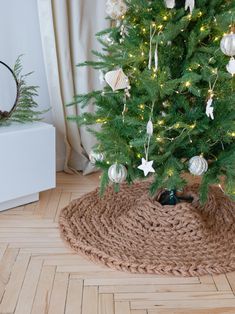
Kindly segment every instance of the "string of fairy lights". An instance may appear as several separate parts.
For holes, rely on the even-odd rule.
[[[165,124],[165,117],[166,113],[162,111],[161,116],[157,121],[153,121],[153,105],[151,108],[144,103],[137,106],[140,110],[140,120],[145,120],[146,114],[146,108],[151,112],[146,127],[146,136],[147,142],[144,144],[145,158],[143,158],[141,153],[137,153],[137,158],[142,158],[142,162],[138,169],[142,170],[145,176],[156,171],[153,167],[153,161],[148,161],[149,144],[155,140],[159,145],[167,141],[171,142],[186,133],[191,144],[192,142],[192,132],[197,126],[197,122],[189,124],[178,122],[171,126]],[[171,10],[170,11],[162,16],[162,23],[151,22],[149,29],[145,26],[141,27],[141,32],[144,36],[150,33],[150,40],[144,42],[144,46],[140,46],[140,55],[144,64],[152,71],[151,79],[155,80],[158,74],[159,61],[158,46],[165,44],[164,39],[164,28],[168,21],[172,16]],[[139,70],[135,67],[132,67],[132,72],[125,74],[121,68],[110,71],[104,74],[102,71],[100,77],[101,83],[106,82],[112,89],[112,93],[117,93],[121,90],[124,90],[124,104],[122,114],[124,123],[127,110],[126,100],[131,97],[131,85],[129,77],[132,77]],[[107,15],[116,22],[116,27],[120,27],[120,36],[121,34],[120,45],[124,42],[125,38],[129,35],[128,27],[125,23],[125,15],[129,9],[123,0],[107,0]],[[231,58],[226,68],[232,77],[235,73],[235,37],[233,23],[233,19],[231,18],[230,32],[224,34],[221,36],[217,35],[212,39],[215,43],[220,41],[220,47],[223,53]],[[211,78],[208,88],[208,95],[206,102],[205,113],[209,119],[215,120],[213,103],[216,96],[216,85],[218,81],[218,69],[210,66]],[[204,158],[202,153],[198,156],[193,156],[189,162],[189,171],[195,175],[203,175],[208,169],[208,163]],[[126,178],[127,174],[127,170],[125,166],[119,163],[115,163],[110,166],[108,173],[110,180],[115,183],[122,183]],[[185,10],[188,11],[185,17],[189,22],[194,18],[195,0],[186,0],[185,5]],[[188,93],[194,82],[188,79],[181,83],[179,88],[174,92],[178,94]],[[98,161],[104,161],[105,157],[103,153],[99,153],[92,151],[89,158],[94,165]],[[169,138],[166,134],[173,129],[182,129],[178,136]],[[198,62],[190,65],[187,69],[190,73],[200,68],[201,64]],[[175,7],[175,0],[165,0],[166,8],[171,9]],[[97,118],[96,123],[107,123],[108,118]],[[209,25],[201,25],[200,32],[207,32]],[[201,19],[203,12],[196,10],[196,17]],[[110,44],[114,43],[112,39],[106,35],[105,40]],[[168,169],[167,172],[170,177],[174,174],[174,169]],[[169,100],[163,103],[163,108],[170,106]],[[135,58],[135,54],[129,53],[128,56],[130,59]],[[208,64],[213,64],[214,57],[210,57]],[[228,132],[228,136],[235,137],[235,132]],[[153,129],[159,130],[157,136],[154,135]],[[153,38],[155,38],[155,50],[153,47]],[[102,94],[104,97],[107,92],[103,90]],[[218,24],[215,17],[213,23]],[[164,88],[164,84],[160,84],[160,88]],[[146,11],[152,11],[151,6]],[[139,27],[134,23],[133,28]],[[108,165],[111,161],[105,160]],[[182,27],[181,32],[186,31]],[[145,132],[140,129],[140,133]],[[171,41],[166,44],[171,44]]]

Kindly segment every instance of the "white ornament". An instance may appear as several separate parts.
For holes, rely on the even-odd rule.
[[[120,28],[120,35],[121,35],[123,39],[127,36],[129,35],[129,31],[127,27],[123,24],[122,24]]]
[[[191,174],[195,175],[200,176],[207,172],[208,168],[208,164],[206,160],[201,156],[196,156],[192,158],[191,158],[189,162],[189,170]]]
[[[116,20],[120,18],[124,15],[126,14],[127,10],[127,6],[123,0],[107,0],[106,5],[106,12],[112,19]]]
[[[89,159],[92,165],[95,165],[97,161],[98,161],[102,162],[104,159],[104,155],[101,153],[97,153],[93,151],[91,151],[89,155]]]
[[[226,67],[228,72],[232,74],[232,77],[235,73],[235,59],[232,57],[229,62],[227,66]]]
[[[213,120],[214,120],[214,107],[212,107],[213,99],[214,98],[210,97],[207,102],[206,113],[207,116]]]
[[[127,171],[126,167],[121,164],[114,164],[109,168],[108,173],[109,179],[114,183],[120,183],[124,182],[127,176]]]
[[[167,8],[171,8],[171,9],[175,7],[175,0],[165,0],[165,4]]]
[[[158,69],[158,65],[159,61],[158,56],[158,45],[157,43],[155,50],[154,56],[155,66],[155,71],[159,70]]]
[[[224,54],[231,57],[235,56],[235,34],[233,33],[228,34],[224,35],[221,41],[220,46],[221,49]]]
[[[130,86],[129,80],[127,76],[125,74],[122,69],[117,69],[119,70],[111,71],[107,72],[105,75],[105,79],[108,84],[113,90],[114,91],[129,88]]]
[[[155,171],[152,166],[153,165],[153,161],[149,161],[143,158],[142,159],[142,164],[137,168],[139,169],[143,171],[144,171],[144,175],[146,176],[150,173],[155,173]]]
[[[106,34],[102,35],[102,40],[106,43],[110,45],[113,45],[114,44],[114,40],[110,37],[110,34]]]
[[[150,136],[154,135],[153,134],[153,124],[151,120],[149,120],[147,124],[147,134]]]
[[[191,15],[193,11],[195,6],[195,0],[186,0],[185,3],[185,9],[186,11],[189,7],[190,11]]]

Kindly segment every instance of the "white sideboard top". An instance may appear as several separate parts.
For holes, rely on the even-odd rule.
[[[39,129],[41,128],[54,127],[50,124],[48,124],[43,122],[39,122],[23,123],[10,122],[9,125],[0,126],[0,136],[3,134],[24,131],[31,129]]]

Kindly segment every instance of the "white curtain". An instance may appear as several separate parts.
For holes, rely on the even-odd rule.
[[[95,57],[91,54],[91,49],[96,50],[100,50],[100,46],[94,34],[108,26],[108,22],[105,18],[105,4],[106,0],[37,0],[41,34],[45,65],[49,92],[54,124],[56,127],[58,135],[64,139],[66,150],[66,154],[64,170],[67,172],[72,172],[76,170],[81,170],[86,174],[93,170],[89,162],[88,157],[92,147],[95,143],[95,139],[88,133],[84,127],[78,128],[76,123],[67,121],[65,117],[83,112],[79,107],[66,107],[65,105],[71,102],[75,94],[86,93],[92,90],[101,88],[100,83],[98,79],[99,73],[87,67],[77,68],[77,64],[86,60],[94,60]],[[82,110],[91,112],[95,110],[92,104]]]

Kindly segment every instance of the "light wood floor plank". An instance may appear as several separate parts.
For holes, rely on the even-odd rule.
[[[66,304],[65,314],[81,314],[82,310],[82,306],[83,288],[83,281],[81,280],[76,280],[73,279],[69,280],[68,290]]]
[[[52,191],[53,190],[49,190],[47,191],[41,192],[40,195],[40,202],[37,203],[35,210],[35,214],[38,215],[43,215],[46,207],[47,207],[48,202],[49,202]]]
[[[52,290],[51,295],[50,301],[49,310],[48,314],[64,314],[65,310],[65,306],[67,294],[68,280],[69,275],[64,273],[56,273]]]
[[[115,314],[131,314],[130,307],[130,306],[129,302],[115,302]]]
[[[11,275],[4,294],[0,306],[0,313],[10,313],[14,312],[18,299],[24,279],[30,258],[30,254],[26,254],[20,252],[12,269]]]
[[[206,285],[202,284],[182,285],[184,284],[178,285],[174,284],[170,285],[171,284],[161,285],[150,285],[144,284],[146,285],[125,285],[121,286],[117,285],[109,286],[100,286],[99,288],[99,292],[102,293],[144,293],[165,292],[197,292],[217,291],[217,290],[214,284],[210,284]]]
[[[3,284],[7,284],[8,281],[11,273],[12,267],[14,264],[19,251],[20,250],[16,249],[9,248],[7,249],[6,249],[4,254],[0,262],[0,280],[1,280]]]
[[[222,299],[234,299],[234,297],[233,293],[229,292],[206,292],[208,293],[202,292],[168,292],[166,293],[129,293],[115,294],[115,300],[119,301],[132,300],[155,300],[153,301],[160,300],[196,300],[198,299],[203,300],[207,300],[207,299],[211,300],[213,299],[217,300]]]
[[[113,294],[100,294],[99,297],[99,314],[114,314],[114,298]]]
[[[220,274],[222,275],[213,276],[214,281],[216,286],[219,291],[232,291],[228,281],[225,275],[226,274]]]
[[[83,294],[82,313],[83,314],[98,314],[98,287],[92,286],[94,287],[84,287]]]
[[[49,303],[52,289],[53,285],[56,267],[52,266],[44,266],[42,269],[39,280],[37,290],[35,296],[31,314],[38,314],[45,313],[47,308],[49,308]]]
[[[59,203],[62,191],[59,191],[55,189],[55,190],[52,191],[50,199],[47,205],[47,207],[45,207],[45,211],[43,215],[43,217],[51,219],[54,219],[56,215],[57,210]]]
[[[226,278],[227,278],[231,288],[234,294],[235,294],[235,272],[231,272],[233,273],[226,274]]]
[[[202,300],[198,299],[200,300],[178,300],[150,301],[140,300],[131,302],[131,309],[153,309],[157,308],[162,309],[160,308],[171,309],[177,308],[181,309],[186,308],[191,310],[192,309],[212,309],[218,307],[218,308],[225,307],[234,307],[235,310],[235,299],[215,299],[211,300],[207,299],[206,300]]]
[[[8,246],[8,244],[6,243],[2,243],[4,244],[0,244],[0,263],[2,258],[3,257]]]
[[[41,270],[42,266],[42,261],[38,260],[34,260],[32,259],[29,264],[23,285],[21,289],[21,292],[19,296],[19,300],[15,311],[15,314],[30,314],[31,312],[32,307],[35,294],[40,275]]]
[[[145,279],[144,275],[142,278],[131,278],[126,275],[126,278],[113,278],[110,275],[110,278],[93,279],[93,278],[85,280],[85,284],[86,286],[91,285],[106,285],[104,286],[111,285],[134,285],[153,284],[182,284],[199,283],[198,278],[187,278],[181,277],[183,278],[173,277],[161,277],[153,276],[149,278],[147,276]],[[123,276],[125,277],[125,276],[124,272],[121,276],[121,273],[119,277]]]
[[[210,310],[206,309],[162,309],[150,310],[149,309],[148,314],[233,314],[235,313],[234,308],[226,308],[222,307],[224,308],[211,308]]]
[[[57,209],[57,211],[55,217],[55,221],[58,222],[60,213],[62,209],[68,205],[71,199],[71,193],[69,192],[64,192],[62,191],[59,203]]]

